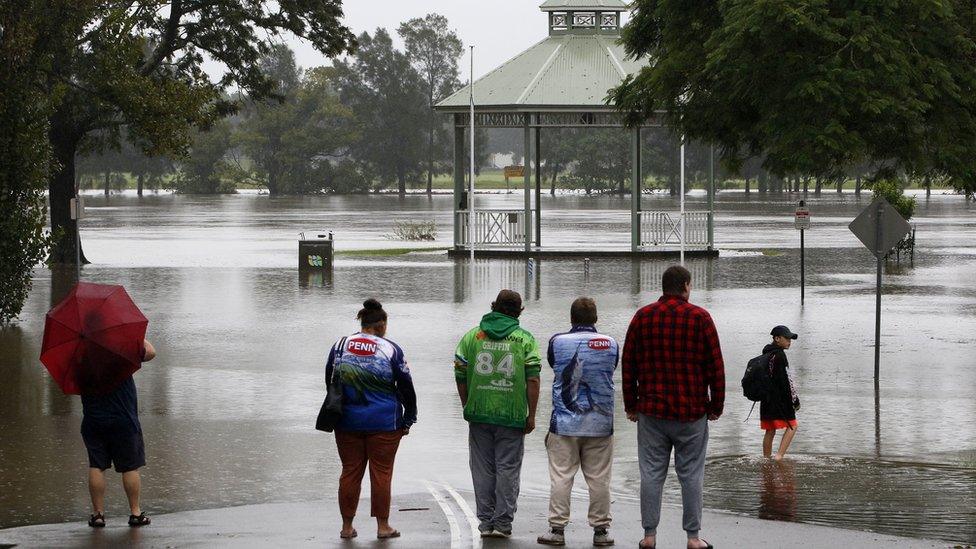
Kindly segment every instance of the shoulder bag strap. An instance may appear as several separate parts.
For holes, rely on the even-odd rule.
[[[340,341],[337,347],[337,350],[333,362],[333,370],[331,378],[327,380],[327,386],[332,385],[334,382],[340,362],[345,350],[345,344],[349,336],[344,336]]]

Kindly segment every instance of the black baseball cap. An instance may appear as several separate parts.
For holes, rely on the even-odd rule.
[[[771,335],[775,337],[779,336],[794,340],[798,339],[798,335],[794,333],[787,327],[782,325],[778,325],[771,330]]]

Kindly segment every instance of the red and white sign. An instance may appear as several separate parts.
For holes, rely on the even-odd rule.
[[[808,229],[810,228],[810,211],[806,208],[797,208],[795,214],[795,228],[799,230]]]
[[[591,339],[588,343],[589,348],[596,350],[609,350],[611,347],[611,341],[608,339],[598,338],[596,339]]]
[[[374,341],[364,338],[351,339],[347,344],[347,351],[359,356],[370,356],[374,355],[377,349],[377,345]]]

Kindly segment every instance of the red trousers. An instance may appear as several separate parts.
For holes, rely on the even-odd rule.
[[[339,483],[338,498],[341,515],[345,518],[355,517],[360,497],[361,483],[368,464],[370,473],[371,495],[371,516],[385,519],[389,517],[391,502],[391,486],[394,462],[399,443],[402,436],[402,431],[378,432],[343,432],[336,430],[335,435],[337,448],[342,465],[342,471]]]

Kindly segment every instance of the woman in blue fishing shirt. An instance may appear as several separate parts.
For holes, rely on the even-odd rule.
[[[416,396],[402,348],[384,337],[387,330],[387,313],[376,299],[367,299],[357,316],[362,328],[359,332],[341,339],[331,348],[326,370],[326,379],[340,382],[343,390],[343,414],[335,429],[336,444],[342,465],[338,496],[343,525],[339,537],[350,540],[358,535],[352,524],[359,501],[362,480],[368,465],[371,484],[371,516],[377,520],[377,539],[397,538],[401,534],[389,524],[393,467],[399,443],[417,417]]]

